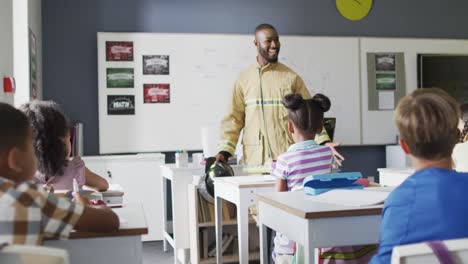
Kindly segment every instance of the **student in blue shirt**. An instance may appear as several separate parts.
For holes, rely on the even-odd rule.
[[[393,247],[400,245],[436,240],[442,240],[468,237],[468,196],[466,192],[468,188],[468,173],[460,173],[452,170],[452,160],[451,156],[454,145],[458,142],[459,134],[457,128],[460,112],[456,101],[441,89],[433,88],[419,89],[404,97],[398,104],[395,114],[396,124],[400,133],[400,144],[405,153],[411,157],[416,172],[391,193],[385,203],[383,211],[378,254],[373,257],[370,263],[390,263]]]

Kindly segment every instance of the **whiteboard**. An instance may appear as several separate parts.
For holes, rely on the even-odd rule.
[[[404,54],[406,77],[406,94],[410,93],[417,88],[417,54],[468,54],[468,40],[432,39],[416,39],[394,38],[360,38],[361,73],[362,83],[361,89],[362,97],[362,144],[392,144],[396,143],[396,137],[398,133],[393,116],[395,111],[368,111],[368,93],[366,55],[369,52],[373,53],[376,52],[403,52]]]
[[[201,128],[219,126],[221,119],[226,113],[233,84],[240,73],[255,62],[256,51],[252,35],[134,33],[98,33],[97,43],[98,47],[99,140],[100,154],[164,151],[172,151],[180,149],[193,150],[202,149]],[[359,39],[350,37],[320,37],[286,36],[281,35],[280,40],[282,45],[279,60],[297,72],[304,80],[312,94],[320,92],[330,97],[333,106],[326,116],[337,118],[335,140],[347,145],[356,145],[361,143],[361,137],[359,69]],[[134,68],[134,88],[106,88],[106,68]],[[160,104],[143,104],[143,87],[144,83],[170,83],[170,103]],[[107,99],[108,95],[135,95],[135,115],[107,115]],[[133,41],[134,58],[131,62],[117,61],[106,61],[106,41]],[[142,55],[169,55],[169,75],[143,75]],[[219,137],[212,140],[218,141]]]

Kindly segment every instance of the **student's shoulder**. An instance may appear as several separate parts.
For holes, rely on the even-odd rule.
[[[42,202],[46,200],[49,195],[42,187],[38,186],[35,182],[31,181],[27,181],[19,184],[15,184],[10,182],[1,182],[0,184],[3,194],[8,196],[12,199],[15,200],[24,206],[39,206]]]
[[[418,180],[415,180],[415,178],[410,178],[413,176],[410,176],[410,177],[393,190],[388,197],[385,202],[385,207],[392,206],[402,206],[411,204],[414,200],[415,193],[416,189],[416,187],[418,184]]]
[[[74,157],[68,162],[68,166],[71,166],[69,167],[80,169],[78,168],[83,168],[85,167],[85,163],[84,162],[81,158],[80,156],[76,156]]]
[[[318,154],[322,156],[326,156],[333,155],[333,151],[332,150],[329,146],[324,145],[320,145],[316,144],[317,145],[308,146],[310,147],[305,150],[302,151],[305,151],[305,154],[312,154],[316,155]]]

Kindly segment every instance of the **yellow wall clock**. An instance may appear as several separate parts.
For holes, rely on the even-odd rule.
[[[372,7],[373,0],[336,0],[336,6],[341,15],[346,18],[350,20],[355,21],[360,20],[367,16]]]

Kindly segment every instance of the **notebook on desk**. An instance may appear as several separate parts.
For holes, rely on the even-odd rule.
[[[104,201],[107,205],[111,207],[116,206],[122,206],[123,204],[123,199],[124,193],[123,189],[120,185],[116,184],[109,184],[109,187],[107,191],[102,192],[102,196]]]
[[[391,191],[391,189],[384,189],[376,188],[376,190],[371,190],[372,188],[366,188],[368,189],[358,190],[338,189],[329,191],[316,196],[311,196],[308,199],[318,202],[350,206],[362,207],[383,204],[387,198]]]

